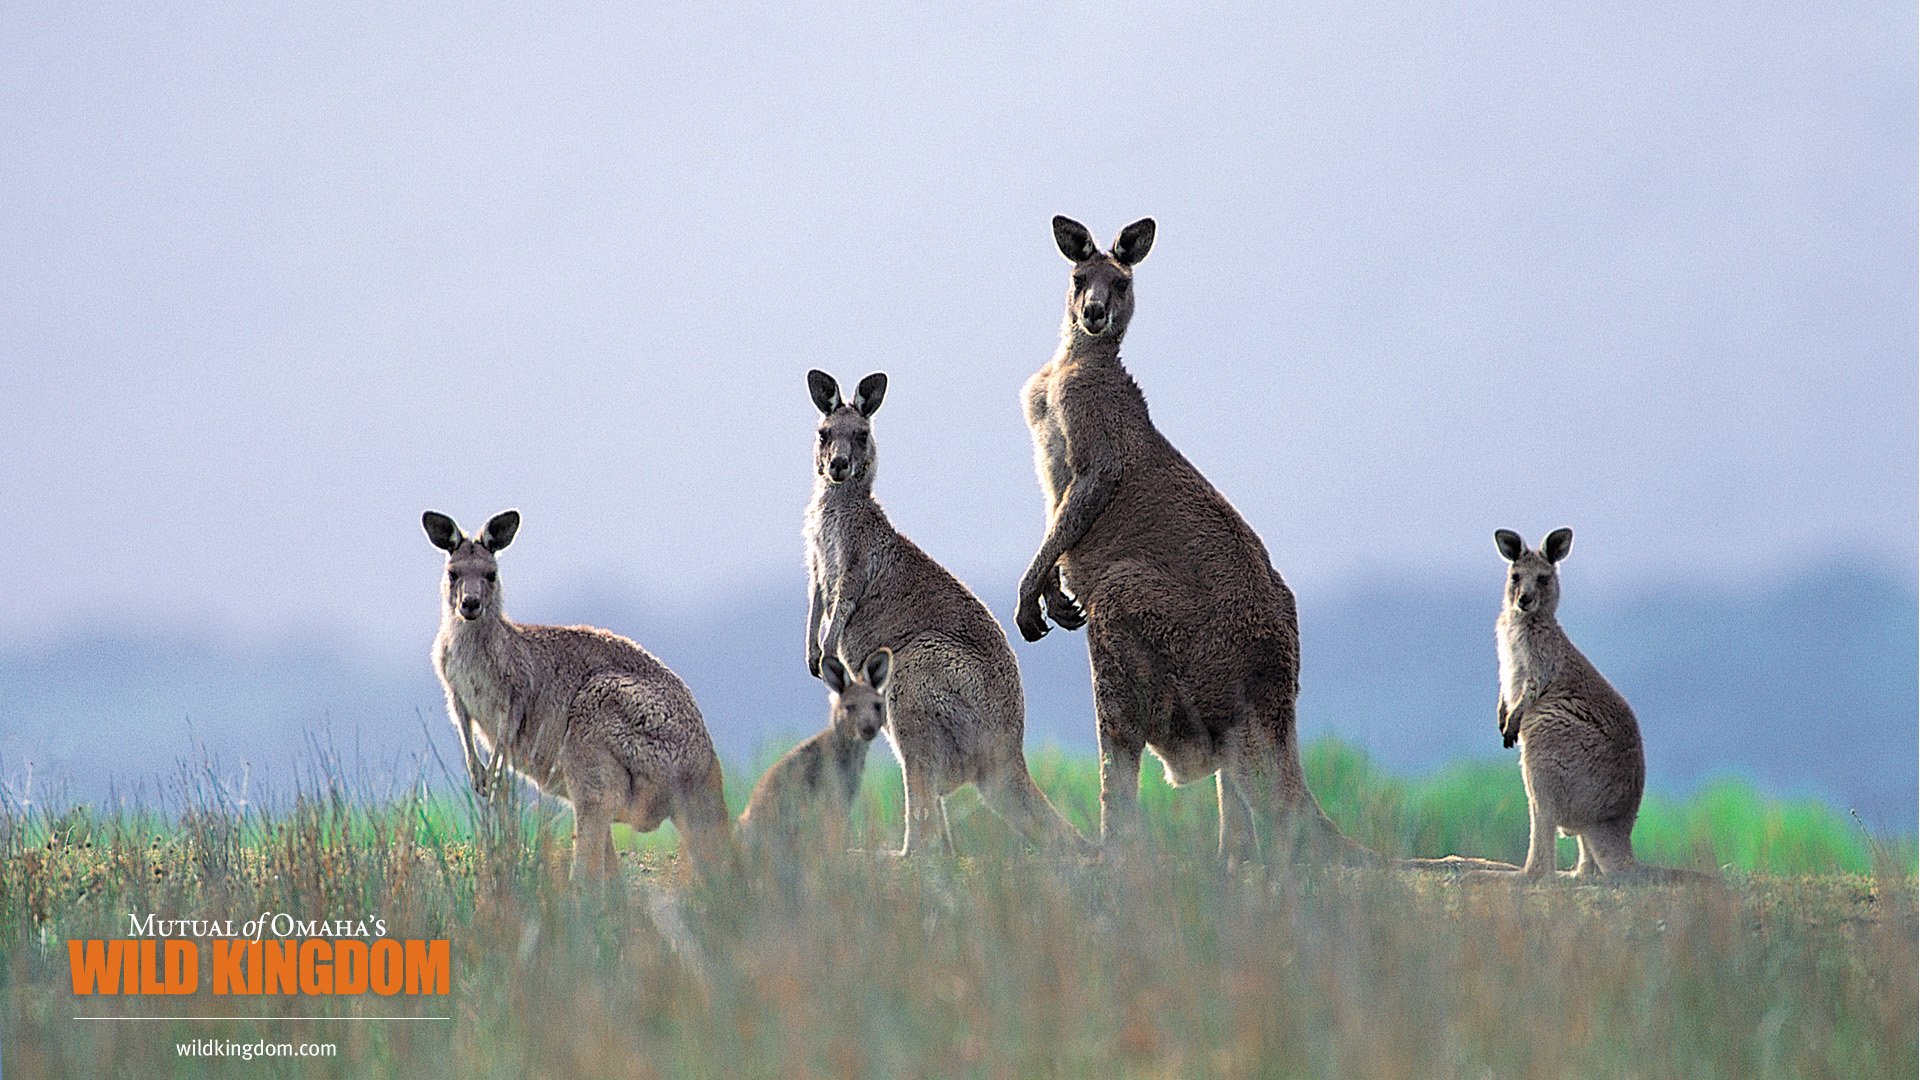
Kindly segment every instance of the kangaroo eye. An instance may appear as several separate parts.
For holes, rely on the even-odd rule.
[[[1539,575],[1536,582],[1541,585],[1546,585],[1549,581],[1549,575]]]
[[[1510,576],[1510,583],[1516,585],[1520,584],[1522,575],[1516,574]]]
[[[1125,278],[1120,278],[1115,281],[1112,287],[1115,294],[1124,294],[1130,286],[1130,280]]]
[[[869,441],[869,437],[867,433],[857,433],[854,440],[857,446],[866,447]]]
[[[448,579],[450,583],[457,583],[459,576],[458,570],[449,570],[448,575]]]
[[[485,576],[486,581],[490,583],[497,581],[497,571],[489,571]]]
[[[1078,290],[1085,290],[1088,285],[1088,277],[1084,274],[1075,274],[1073,277],[1073,285]]]

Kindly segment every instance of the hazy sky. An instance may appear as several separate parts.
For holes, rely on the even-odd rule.
[[[8,5],[0,15],[0,486],[10,517],[0,635],[35,637],[82,624],[180,621],[196,631],[344,634],[384,646],[430,635],[439,562],[417,525],[429,506],[472,526],[509,504],[526,514],[505,578],[513,611],[565,621],[542,602],[602,583],[677,604],[801,573],[799,521],[810,483],[808,367],[894,379],[878,424],[881,492],[897,523],[965,577],[1011,582],[1041,535],[1041,506],[1016,392],[1053,349],[1066,277],[1047,219],[1068,212],[1106,239],[1138,215],[1160,221],[1126,352],[1163,430],[1244,510],[1298,590],[1421,575],[1498,582],[1490,531],[1572,525],[1589,588],[1642,588],[1685,578],[1741,583],[1832,558],[1863,559],[1913,579],[1916,530],[1916,11],[1902,4],[1327,5],[980,7],[957,11],[597,10],[545,4],[483,12],[385,4],[135,10],[115,5]]]

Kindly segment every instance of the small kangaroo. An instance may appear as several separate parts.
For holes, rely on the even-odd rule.
[[[610,823],[619,819],[646,833],[673,819],[697,868],[717,867],[729,848],[730,819],[723,800],[721,768],[693,696],[679,677],[635,642],[600,628],[521,625],[504,616],[495,556],[512,542],[520,523],[520,513],[510,509],[491,518],[478,536],[465,535],[451,517],[428,510],[421,520],[429,540],[448,555],[441,584],[442,620],[432,653],[475,791],[486,797],[498,782],[504,766],[542,790],[571,804],[575,812],[572,876],[605,876],[617,869]]]
[[[1049,524],[1020,585],[1015,621],[1026,640],[1039,640],[1055,624],[1069,630],[1087,628],[1101,761],[1102,839],[1138,834],[1138,788],[1143,749],[1152,749],[1175,785],[1215,775],[1219,804],[1221,854],[1234,864],[1257,853],[1260,845],[1302,839],[1346,860],[1371,861],[1374,855],[1338,832],[1305,784],[1295,728],[1299,648],[1295,602],[1258,536],[1231,504],[1153,425],[1143,392],[1121,362],[1120,346],[1135,309],[1134,269],[1154,244],[1156,225],[1150,217],[1128,225],[1105,253],[1082,224],[1055,216],[1054,242],[1073,267],[1057,353],[1025,384],[1023,399]]]
[[[1520,745],[1520,764],[1532,820],[1528,853],[1522,872],[1536,878],[1556,869],[1555,829],[1578,838],[1577,876],[1625,874],[1639,870],[1630,841],[1646,779],[1644,757],[1637,721],[1629,705],[1567,637],[1555,618],[1561,593],[1557,566],[1571,550],[1572,529],[1551,531],[1538,550],[1528,549],[1519,534],[1502,528],[1494,533],[1497,548],[1509,565],[1502,609],[1496,624],[1500,677],[1497,719],[1504,746]]]
[[[789,851],[798,850],[808,828],[817,828],[825,851],[842,848],[850,809],[862,779],[870,744],[886,723],[885,695],[893,661],[891,652],[883,647],[870,654],[858,672],[851,673],[836,655],[822,660],[821,677],[829,691],[829,727],[790,750],[758,781],[737,826],[743,840],[768,844]]]
[[[892,651],[885,731],[904,772],[907,817],[902,855],[920,853],[934,841],[952,851],[943,798],[963,784],[974,782],[986,804],[1035,847],[1089,850],[1091,845],[1056,810],[1032,780],[1023,755],[1024,701],[1017,663],[1000,625],[967,587],[893,527],[873,492],[877,457],[871,421],[888,388],[884,373],[868,374],[849,403],[832,376],[815,369],[808,376],[810,394],[821,415],[815,452],[815,484],[805,523],[810,591],[806,657],[809,672],[819,677],[826,656],[865,656],[882,647]],[[937,813],[937,836],[928,836]]]

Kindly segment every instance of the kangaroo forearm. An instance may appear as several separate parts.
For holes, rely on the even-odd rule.
[[[510,749],[518,744],[525,734],[528,717],[527,696],[516,692],[511,698],[508,710],[508,721],[507,730],[510,734],[501,741]]]
[[[473,735],[471,718],[464,709],[456,706],[457,727],[461,738],[463,754],[470,773],[474,773],[480,762],[478,748]]]
[[[840,600],[834,603],[828,614],[823,632],[820,636],[820,647],[823,656],[837,654],[848,623],[856,607],[855,602],[850,600]]]
[[[477,750],[473,732],[473,723],[472,718],[457,696],[449,690],[447,697],[448,708],[460,739],[463,753],[470,764],[476,756]]]
[[[1530,679],[1523,683],[1520,697],[1512,706],[1509,711],[1510,715],[1517,716],[1529,709],[1538,701],[1540,694],[1540,689],[1536,682]]]
[[[491,780],[497,776],[500,757],[497,745],[491,763],[483,759],[481,751],[473,731],[473,720],[467,710],[454,699],[453,706],[470,784],[476,793],[486,797],[492,787]]]
[[[1060,557],[1083,538],[1107,506],[1117,485],[1117,476],[1110,471],[1080,473],[1072,479],[1044,538],[1024,577],[1032,592],[1041,587]]]
[[[819,586],[815,583],[810,590],[809,599],[806,654],[810,669],[816,670],[822,658],[821,635],[823,612],[823,600]]]

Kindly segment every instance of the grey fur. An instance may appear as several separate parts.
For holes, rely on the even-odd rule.
[[[475,790],[486,797],[508,768],[547,793],[571,803],[575,812],[573,875],[605,875],[615,868],[610,822],[621,820],[646,833],[673,819],[697,865],[712,867],[724,858],[730,844],[720,765],[691,692],[671,670],[633,641],[599,628],[522,625],[504,617],[495,554],[512,541],[520,516],[511,510],[492,518],[478,537],[464,535],[450,517],[428,511],[422,524],[434,545],[449,553],[441,586],[443,618],[432,653]]]
[[[1516,532],[1498,530],[1495,544],[1509,565],[1502,609],[1496,625],[1501,677],[1496,719],[1506,747],[1518,744],[1531,821],[1529,848],[1523,872],[1536,878],[1556,868],[1555,829],[1579,839],[1578,876],[1622,874],[1639,871],[1630,840],[1644,788],[1644,755],[1637,721],[1627,702],[1572,643],[1556,620],[1560,591],[1557,564],[1572,547],[1571,529],[1552,532],[1538,551],[1527,548]]]
[[[903,769],[908,807],[903,853],[921,852],[934,841],[951,850],[943,797],[966,783],[976,784],[984,802],[1036,847],[1088,848],[1087,840],[1062,818],[1031,779],[1023,754],[1024,703],[1017,662],[997,621],[969,589],[893,527],[872,491],[876,458],[870,419],[885,391],[885,377],[876,373],[862,380],[854,403],[843,402],[836,381],[820,371],[809,375],[811,395],[822,412],[815,455],[815,485],[805,524],[810,592],[806,653],[809,672],[819,676],[823,655],[864,656],[884,646],[893,652],[893,676],[886,694],[889,719],[885,730]]]
[[[1327,854],[1368,861],[1373,854],[1339,834],[1306,786],[1298,753],[1295,719],[1299,649],[1294,599],[1259,539],[1233,506],[1152,424],[1143,393],[1120,361],[1119,347],[1134,311],[1133,268],[1146,255],[1155,234],[1150,218],[1126,227],[1112,253],[1100,253],[1080,223],[1054,218],[1055,243],[1074,265],[1058,351],[1024,388],[1023,400],[1048,513],[1047,532],[1021,583],[1015,622],[1029,641],[1048,633],[1048,620],[1068,630],[1087,626],[1102,763],[1102,840],[1138,833],[1138,776],[1143,750],[1152,749],[1177,785],[1215,774],[1221,816],[1220,851],[1232,862],[1255,854],[1262,843],[1311,841]]]
[[[890,676],[891,652],[883,648],[872,653],[856,672],[850,672],[836,655],[824,658],[821,675],[829,690],[829,723],[826,729],[793,748],[765,773],[755,787],[737,826],[742,840],[791,852],[800,850],[811,830],[823,851],[842,848],[851,805],[858,792],[871,742],[886,723],[885,693]]]

